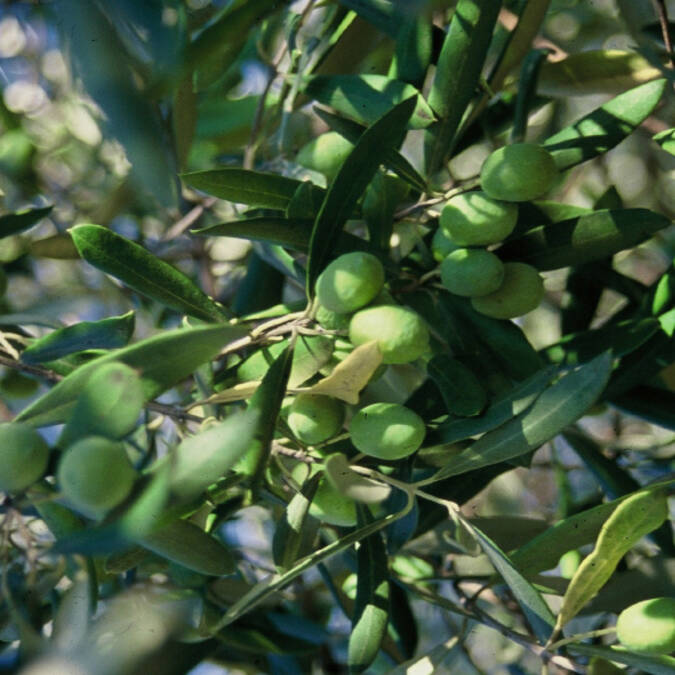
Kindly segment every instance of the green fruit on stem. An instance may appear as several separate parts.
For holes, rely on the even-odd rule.
[[[351,420],[349,431],[352,442],[358,450],[370,456],[386,460],[396,460],[407,456],[418,450],[422,443],[426,432],[423,419],[413,411],[400,404],[390,403],[375,403],[360,410]]]
[[[523,263],[504,263],[504,279],[501,286],[493,293],[479,297],[472,298],[471,302],[475,310],[490,317],[501,319],[509,319],[524,315],[537,307],[543,298],[544,294],[543,280],[535,268]]]
[[[429,332],[422,318],[413,311],[399,306],[391,305],[382,305],[361,310],[354,315],[350,323],[349,334],[350,341],[356,346],[372,341],[377,341],[383,356],[383,364],[400,364],[412,362],[429,350]]]
[[[302,147],[295,160],[301,165],[324,174],[330,180],[334,177],[339,169],[355,146],[344,137],[335,131],[329,131],[315,138]]]
[[[345,414],[344,405],[338,400],[327,396],[304,393],[297,396],[290,407],[288,418],[288,424],[296,438],[303,443],[311,445],[323,442],[336,435],[342,426]]]
[[[341,255],[327,266],[317,280],[316,287],[317,296],[319,303],[331,311],[344,314],[353,312],[365,306],[375,298],[383,287],[385,277],[382,265],[378,259],[372,254],[357,251]]]
[[[458,194],[447,202],[442,210],[439,222],[447,237],[458,246],[485,246],[500,242],[513,231],[518,217],[518,205],[495,199],[480,191]]]
[[[495,199],[513,202],[528,201],[538,198],[550,190],[559,173],[552,155],[543,147],[530,143],[516,143],[495,150],[484,162],[481,171],[481,185],[484,192]]]
[[[439,226],[434,233],[431,243],[431,249],[433,257],[439,263],[443,261],[447,256],[449,254],[459,248],[457,244],[448,236],[443,228]]]
[[[88,516],[96,517],[101,516],[120,503],[129,495],[136,477],[136,473],[129,460],[123,444],[103,437],[88,436],[74,443],[63,455],[58,466],[57,477],[60,488],[64,495],[79,511]]]
[[[442,283],[447,290],[457,295],[468,297],[473,297],[486,295],[495,291],[501,286],[504,278],[504,265],[496,255],[484,249],[474,249],[460,248],[449,254],[441,264],[440,269]]]
[[[321,305],[319,305],[316,312],[316,320],[325,330],[348,330],[349,324],[351,318],[351,314],[343,314],[332,311]]]
[[[24,490],[41,478],[46,471],[49,454],[49,447],[40,434],[30,427],[24,424],[16,422],[0,424],[0,492],[16,492]]]
[[[621,611],[616,624],[617,636],[621,644],[632,651],[655,654],[669,654],[675,651],[675,597],[660,597],[638,602]]]

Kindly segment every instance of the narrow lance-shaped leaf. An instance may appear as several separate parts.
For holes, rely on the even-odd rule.
[[[559,169],[564,170],[604,153],[613,148],[637,128],[652,112],[660,100],[666,85],[666,79],[658,79],[634,88],[614,98],[582,118],[571,124],[547,139],[543,144],[552,154]]]
[[[441,117],[438,125],[431,129],[427,142],[427,165],[429,172],[435,172],[451,151],[462,118],[475,93],[495,25],[502,3],[497,0],[460,0],[457,4],[438,61],[433,83],[428,97],[430,106]]]
[[[496,569],[510,588],[520,606],[539,641],[542,645],[548,640],[553,631],[555,619],[550,609],[539,593],[516,568],[506,554],[488,537],[474,525],[462,518],[464,525],[475,538]]]
[[[583,415],[603,390],[608,380],[612,362],[610,354],[606,353],[564,376],[542,393],[531,408],[502,426],[486,434],[454,458],[427,482],[432,482],[521,456],[541,446]]]
[[[365,131],[343,164],[327,193],[316,219],[311,236],[307,274],[307,293],[310,298],[314,296],[314,285],[318,276],[328,262],[340,237],[340,233],[358,200],[377,170],[382,161],[383,152],[388,148],[396,148],[402,140],[406,125],[414,109],[415,99],[411,98],[398,105],[387,113]]]
[[[17,234],[31,227],[49,214],[53,207],[48,205],[47,207],[35,208],[21,210],[0,216],[0,238]]]
[[[21,354],[21,359],[24,363],[33,364],[54,360],[76,352],[91,349],[110,349],[122,347],[128,343],[133,333],[135,324],[135,313],[131,311],[123,315],[90,322],[82,322],[56,330],[49,334],[32,342]]]
[[[428,362],[427,367],[429,375],[437,385],[442,395],[447,409],[449,413],[462,416],[471,416],[478,415],[487,403],[487,394],[475,374],[459,360],[453,358],[446,354],[438,354]]]
[[[182,174],[181,177],[186,184],[192,187],[224,200],[265,208],[283,210],[287,208],[296,191],[301,185],[301,181],[276,174],[229,167],[228,168],[200,171]],[[313,193],[320,201],[326,192],[321,188],[314,186]]]
[[[167,331],[96,359],[78,368],[22,411],[17,417],[17,421],[24,421],[33,426],[46,426],[65,422],[71,412],[82,389],[95,370],[102,365],[114,361],[119,361],[138,371],[141,376],[145,400],[151,399],[188,376],[200,365],[212,359],[227,342],[247,334],[243,327],[228,325],[216,325]]]
[[[178,311],[209,321],[222,321],[225,317],[225,310],[213,301],[186,276],[174,267],[147,251],[143,247],[116,234],[107,228],[96,225],[77,225],[69,231],[82,258],[99,269],[115,277],[134,290]]]
[[[375,658],[386,633],[389,611],[389,580],[386,549],[380,533],[376,532],[361,541],[357,553],[357,588],[351,632],[349,639],[347,661],[350,673],[360,673],[369,667]],[[360,527],[372,523],[372,517],[365,506],[357,506]]]
[[[385,153],[383,163],[386,167],[410,184],[414,188],[422,192],[426,191],[426,181],[399,151],[389,148]],[[366,129],[363,125],[315,106],[314,111],[326,124],[350,141],[355,144]]]
[[[574,266],[605,258],[626,249],[636,246],[649,238],[656,232],[670,225],[670,219],[663,215],[646,209],[605,209],[565,221],[533,228],[522,235],[511,239],[498,249],[498,255],[504,260],[515,260],[528,263],[542,270],[557,269],[568,266]]]
[[[301,78],[300,88],[303,92],[314,99],[337,110],[341,113],[367,124],[373,124],[389,110],[403,101],[413,97],[416,103],[410,118],[406,122],[413,130],[427,127],[434,119],[433,112],[418,90],[408,83],[396,80],[383,75],[368,74],[364,75],[320,75]]]
[[[643,491],[636,493],[621,503],[603,525],[595,547],[592,553],[586,557],[577,570],[568,587],[556,623],[556,632],[569,622],[600,589],[608,581],[622,557],[644,536],[659,527],[668,517],[668,509],[665,489]]]
[[[566,648],[573,654],[580,654],[588,656],[597,656],[606,660],[623,664],[637,668],[639,673],[647,673],[651,675],[671,675],[675,670],[675,657],[661,654],[638,654],[619,647],[607,647],[595,645],[575,643],[570,645]]]
[[[251,477],[252,486],[255,490],[262,480],[265,468],[271,452],[271,444],[283,399],[285,395],[291,369],[295,342],[293,340],[270,367],[250,400],[249,409],[257,414],[259,420],[253,442],[248,452],[242,459],[239,465],[240,470]]]
[[[275,565],[280,572],[290,569],[297,560],[310,552],[319,527],[319,521],[309,514],[309,509],[321,479],[321,474],[317,474],[303,484],[302,491],[295,494],[287,506],[276,526],[272,544],[272,549]]]

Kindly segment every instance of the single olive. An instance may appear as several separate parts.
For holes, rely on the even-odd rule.
[[[358,450],[370,456],[386,460],[395,460],[408,456],[420,448],[426,432],[424,420],[412,410],[402,405],[394,403],[375,403],[361,409],[351,420],[349,431],[352,442]]]
[[[441,264],[440,269],[442,282],[445,288],[454,294],[467,297],[474,297],[486,295],[495,291],[501,286],[504,278],[504,265],[496,255],[484,249],[474,249],[460,248],[449,254]]]
[[[296,160],[301,165],[324,174],[331,181],[355,146],[343,136],[335,131],[329,131],[315,138],[302,147],[298,153]]]
[[[447,234],[443,228],[439,226],[434,233],[431,243],[431,248],[432,254],[435,260],[440,263],[453,251],[458,249],[459,247]]]
[[[550,190],[559,173],[551,153],[541,146],[533,143],[516,143],[495,150],[483,163],[480,176],[482,189],[492,198],[512,202],[528,201],[538,198]]]
[[[504,263],[504,279],[501,286],[494,293],[470,299],[475,310],[492,318],[505,319],[514,318],[525,314],[536,308],[540,303],[544,294],[543,280],[535,268],[524,263],[511,262],[513,263]]]
[[[334,330],[338,331],[343,330],[348,330],[349,324],[351,318],[351,314],[343,314],[332,311],[321,305],[319,305],[316,312],[316,320],[325,330]]]
[[[480,191],[474,191],[457,195],[449,200],[442,209],[439,222],[447,237],[458,246],[485,246],[500,242],[513,231],[518,217],[518,209],[517,205],[496,199]]]
[[[330,263],[319,276],[316,285],[316,292],[319,303],[331,311],[344,314],[353,312],[363,307],[373,300],[382,289],[385,277],[383,267],[379,260],[372,254],[357,251],[341,255]]]
[[[24,490],[41,478],[46,471],[49,454],[49,449],[47,444],[39,433],[27,425],[18,422],[0,423],[0,492],[15,492]]]
[[[367,308],[356,313],[352,318],[349,329],[349,336],[352,343],[357,346],[372,341],[377,341],[383,356],[383,364],[399,364],[412,362],[429,350],[429,332],[424,322],[418,314],[411,310],[403,307],[392,305],[381,305]]]
[[[65,451],[59,463],[57,477],[60,488],[66,498],[84,515],[95,517],[101,516],[120,503],[129,495],[136,477],[136,473],[127,456],[123,443],[98,436],[87,436],[77,441]]]
[[[345,415],[344,405],[337,399],[322,395],[315,395],[307,393],[301,393],[294,400],[290,407],[288,418],[288,424],[296,438],[303,443],[311,445],[323,442],[336,435],[342,426]]]
[[[638,652],[657,654],[669,654],[675,651],[675,597],[660,597],[646,600],[636,603],[623,610],[619,615],[616,626],[617,636],[622,645],[633,651]]]

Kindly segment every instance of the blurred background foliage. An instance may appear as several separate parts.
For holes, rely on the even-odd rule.
[[[264,246],[239,239],[189,237],[186,230],[234,219],[237,206],[180,186],[177,173],[223,166],[242,166],[303,178],[311,171],[296,163],[297,150],[328,127],[313,111],[297,80],[276,75],[287,72],[387,74],[395,47],[393,38],[359,17],[336,39],[335,28],[346,8],[335,2],[244,0],[120,0],[92,3],[75,0],[7,2],[0,5],[0,215],[28,207],[54,206],[32,230],[1,240],[0,261],[8,287],[0,313],[40,315],[30,335],[39,335],[55,325],[98,319],[136,309],[136,338],[177,324],[180,316],[138,296],[79,260],[66,229],[80,222],[98,223],[138,242],[199,281],[202,288],[225,305],[250,311],[304,298],[302,285],[277,270],[290,262]],[[538,45],[554,55],[541,70],[536,110],[528,125],[527,140],[537,141],[615,95],[654,76],[662,35],[650,0],[552,0]],[[646,139],[673,125],[675,102],[672,94],[642,128],[610,152],[573,170],[555,197],[562,202],[591,207],[603,198],[626,207],[647,207],[675,218],[675,157]],[[531,470],[517,469],[502,476],[466,505],[478,516],[509,514],[545,519],[599,499],[598,481],[562,441],[538,453]],[[582,422],[607,452],[643,482],[673,465],[673,432],[602,407]],[[477,625],[466,642],[445,660],[442,673],[535,673],[540,662],[513,642]],[[457,155],[439,181],[445,185],[475,177],[491,148],[485,138],[500,138],[500,110],[512,103],[517,88],[511,72],[500,95],[490,98],[491,123]],[[639,282],[651,283],[673,262],[675,238],[671,227],[643,246],[616,256],[616,269]],[[565,270],[546,273],[547,301],[524,320],[535,347],[550,345],[560,337],[560,307],[565,301]],[[0,418],[10,419],[35,393],[40,384],[28,375],[0,368]],[[269,565],[262,543],[269,541],[271,525],[262,510],[250,509],[227,536]],[[344,651],[350,622],[334,608],[318,572],[307,576],[308,598],[318,614],[333,612],[329,625],[335,654]],[[436,644],[436,635],[459,629],[460,620],[424,602],[413,603],[420,622],[420,653]],[[564,56],[598,50],[629,50],[632,56],[594,70],[592,61],[580,61],[575,69],[556,66]],[[251,653],[246,663],[195,667],[194,672],[267,672]],[[444,11],[452,2],[399,1],[398,11]],[[422,138],[413,132],[404,152],[415,166],[421,166]],[[616,311],[623,298],[605,290],[598,318]],[[499,31],[505,36],[520,2],[505,2]],[[411,235],[403,217],[395,229],[402,249]],[[578,630],[594,627],[593,614],[578,618]],[[223,27],[218,20],[227,11],[237,18]],[[675,370],[669,368],[666,384],[675,390]],[[56,663],[50,673],[74,672]],[[196,88],[189,86],[192,69],[196,69]],[[666,3],[671,16],[675,15],[675,1]]]

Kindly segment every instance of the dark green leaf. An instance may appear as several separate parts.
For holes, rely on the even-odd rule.
[[[203,236],[227,236],[272,243],[292,249],[303,251],[307,251],[312,229],[312,221],[306,220],[293,220],[282,217],[268,217],[265,216],[221,223],[196,230],[191,230],[191,234]]]
[[[523,611],[536,636],[541,644],[545,644],[552,633],[555,622],[555,618],[550,609],[539,593],[515,567],[512,560],[486,535],[473,525],[469,525],[470,532],[476,537],[480,545],[492,564],[507,584]]]
[[[418,642],[418,631],[417,622],[411,606],[407,593],[402,587],[395,583],[390,583],[390,623],[389,627],[390,633],[393,633],[402,653],[405,658],[412,658],[417,648]]]
[[[311,552],[318,531],[319,521],[309,515],[309,508],[316,492],[322,474],[317,474],[304,483],[301,492],[296,493],[287,506],[276,526],[272,544],[272,549],[275,565],[279,571],[284,571],[291,568],[297,560]]]
[[[541,446],[583,415],[604,389],[611,369],[612,359],[606,352],[592,361],[568,373],[542,393],[531,408],[500,427],[488,433],[452,459],[448,465],[437,472],[433,477],[433,481],[457,475],[479,468],[518,457]]]
[[[550,383],[557,371],[556,367],[550,366],[538,371],[512,389],[509,393],[489,406],[482,415],[473,419],[451,419],[439,425],[436,431],[437,436],[442,443],[452,443],[470,438],[472,436],[495,429],[526,410],[533,404],[541,393]]]
[[[400,11],[398,3],[387,0],[339,0],[340,4],[354,11],[383,32],[394,38],[396,38],[403,16]]]
[[[231,574],[236,570],[235,562],[231,552],[219,541],[190,521],[178,519],[147,534],[139,536],[137,542],[145,548],[162,557],[199,573],[212,576],[221,576]]]
[[[610,402],[625,413],[639,417],[653,424],[675,431],[675,393],[669,390],[646,386],[638,386],[620,395],[611,398]]]
[[[301,186],[301,181],[285,177],[277,174],[260,172],[237,168],[225,168],[181,174],[183,181],[190,186],[224,200],[266,208],[283,210],[287,208],[297,190]],[[321,187],[313,187],[314,199],[322,200],[325,192]]]
[[[82,322],[58,329],[47,335],[32,342],[21,354],[21,360],[26,363],[33,364],[54,360],[73,353],[90,349],[112,349],[126,345],[133,334],[135,323],[135,313],[131,311],[123,315],[92,322]]]
[[[346,221],[350,216],[357,201],[374,175],[382,160],[382,156],[386,149],[396,148],[402,140],[406,125],[414,108],[415,100],[411,98],[396,106],[365,131],[343,164],[328,191],[317,216],[311,236],[307,275],[307,295],[313,298],[315,281],[334,253],[342,229]]]
[[[452,150],[462,117],[475,94],[494,28],[502,3],[497,0],[460,0],[457,4],[439,57],[433,82],[428,98],[430,106],[441,120],[431,131],[427,143],[427,165],[429,172],[435,172]]]
[[[302,78],[300,88],[304,93],[323,104],[330,106],[339,112],[365,124],[371,125],[383,116],[395,106],[408,99],[414,98],[415,106],[411,116],[406,122],[412,130],[427,127],[434,119],[433,113],[418,90],[410,84],[389,78],[383,75],[319,75]]]
[[[553,155],[559,169],[564,170],[608,151],[633,132],[652,112],[660,100],[666,85],[666,79],[658,79],[634,88],[614,98],[600,107],[545,140],[544,145]]]
[[[320,194],[314,189],[314,185],[308,181],[303,181],[298,187],[288,205],[286,209],[286,216],[289,220],[302,221],[308,221],[309,225],[308,230],[311,234],[311,224],[314,220],[320,208],[321,204]]]
[[[607,209],[550,225],[539,226],[518,237],[510,239],[498,249],[498,255],[504,260],[515,260],[528,263],[542,270],[548,270],[577,265],[605,258],[625,249],[631,248],[647,240],[656,232],[670,225],[670,219],[663,215],[646,209],[629,209],[611,210]]]
[[[608,647],[584,644],[571,644],[566,647],[570,653],[591,656],[597,656],[606,660],[620,663],[637,668],[639,672],[655,675],[671,675],[675,670],[675,658],[666,655],[638,654],[619,647]]]
[[[518,85],[518,92],[515,105],[514,120],[511,138],[512,142],[523,142],[526,136],[529,114],[534,105],[537,93],[537,87],[540,68],[548,56],[549,50],[542,48],[531,50],[524,60],[521,69]]]
[[[295,341],[293,340],[275,360],[263,378],[250,401],[248,410],[254,411],[259,422],[255,431],[253,443],[239,465],[239,469],[250,477],[254,489],[258,487],[262,481],[264,473],[271,450],[271,445],[283,399],[285,395],[293,360]]]
[[[599,328],[577,333],[565,335],[560,341],[542,350],[549,361],[555,363],[564,363],[568,365],[575,365],[589,360],[607,349],[611,349],[614,357],[621,357],[637,349],[655,333],[659,330],[660,325],[657,319],[632,319],[616,323],[610,322]]]
[[[140,372],[146,401],[150,400],[194,372],[197,367],[215,357],[222,347],[230,341],[245,334],[245,328],[228,325],[218,325],[172,330],[146,339],[93,360],[76,369],[45,394],[22,411],[17,417],[17,421],[24,421],[33,426],[46,426],[65,422],[72,410],[80,392],[93,373],[100,365],[114,361],[119,361]]]
[[[181,312],[209,321],[222,321],[226,316],[224,308],[218,305],[181,272],[169,264],[147,251],[143,247],[120,236],[108,229],[97,225],[78,225],[70,229],[71,236],[82,258],[99,269],[117,278],[136,291]]]
[[[0,238],[17,234],[31,227],[49,214],[53,208],[51,205],[46,207],[26,209],[7,214],[0,216]]]
[[[406,17],[399,28],[396,38],[395,58],[392,67],[394,76],[400,80],[407,82],[417,87],[422,87],[431,61],[433,42],[433,34],[431,18],[425,11],[414,16]]]
[[[389,148],[384,152],[383,164],[418,191],[422,192],[426,191],[426,181],[399,151]],[[314,106],[314,111],[326,124],[356,145],[366,127],[358,123]]]
[[[487,402],[487,394],[475,374],[460,361],[445,354],[440,354],[433,357],[427,364],[427,372],[441,391],[448,413],[466,417],[477,415],[482,411]]]

